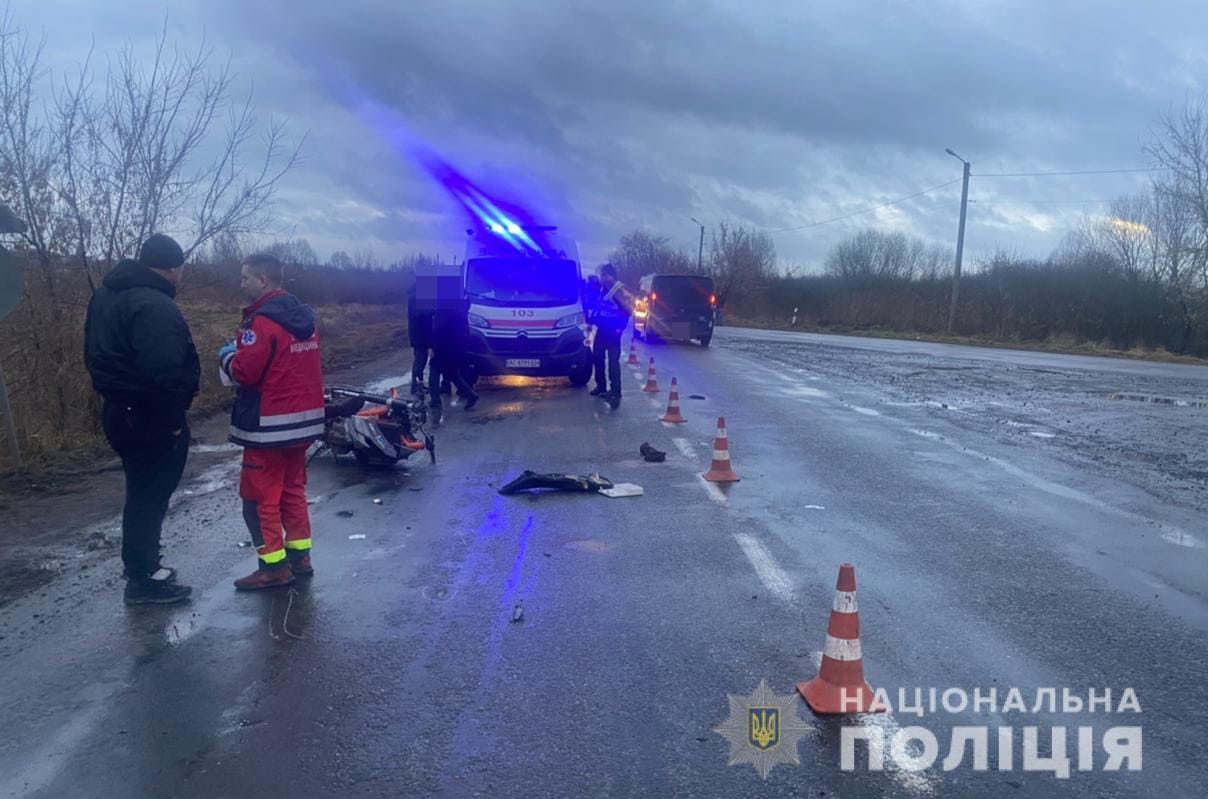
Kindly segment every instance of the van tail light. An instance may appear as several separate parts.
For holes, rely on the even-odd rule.
[[[649,296],[650,302],[654,302],[658,300],[658,296],[656,292],[651,292]]]
[[[710,294],[709,299],[709,304],[712,306],[716,306],[717,299],[715,294]]]

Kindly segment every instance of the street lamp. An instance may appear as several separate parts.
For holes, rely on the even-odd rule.
[[[947,329],[950,334],[953,330],[958,303],[959,285],[961,273],[966,222],[968,193],[971,164],[949,148],[945,148],[945,152],[963,163],[963,182],[955,264]]]
[[[694,218],[689,218],[700,227],[700,235],[698,251],[698,272],[701,272],[703,267],[703,243],[705,231],[705,225]]]

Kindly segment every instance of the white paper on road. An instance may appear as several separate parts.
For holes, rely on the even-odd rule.
[[[611,498],[615,498],[641,496],[644,494],[644,489],[640,485],[625,483],[620,484],[616,484],[611,488],[598,490],[600,493]]]

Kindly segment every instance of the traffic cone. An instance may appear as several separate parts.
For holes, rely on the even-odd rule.
[[[671,383],[668,406],[665,415],[659,419],[661,421],[671,423],[683,423],[687,421],[681,414],[679,402],[677,378],[673,377]]]
[[[652,393],[656,393],[660,390],[657,383],[655,365],[653,356],[651,356],[649,360],[648,377],[647,382],[643,389],[643,392]]]
[[[705,480],[713,482],[737,482],[741,478],[732,470],[729,452],[727,432],[724,417],[719,417],[712,461],[710,469],[703,476]]]
[[[841,564],[839,571],[835,598],[829,620],[826,642],[819,673],[815,679],[797,684],[797,689],[814,712],[820,714],[837,714],[883,712],[886,708],[874,699],[874,691],[865,680],[859,632],[859,622],[854,565]]]
[[[631,344],[628,357],[627,364],[632,365],[641,365],[637,355],[636,345],[633,339],[631,339]]]

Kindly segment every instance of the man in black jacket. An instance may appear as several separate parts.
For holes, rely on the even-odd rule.
[[[126,495],[122,524],[122,557],[126,579],[125,600],[127,604],[166,603],[186,600],[192,589],[176,582],[174,570],[160,565],[160,541],[162,525],[171,497],[183,474],[191,438],[186,413],[199,387],[200,366],[189,328],[174,300],[185,260],[180,244],[164,234],[154,234],[141,245],[137,260],[121,260],[106,276],[90,301],[86,320],[85,361],[95,390],[103,397],[103,429],[110,444],[121,459],[126,478]]]
[[[413,352],[411,391],[413,395],[422,395],[426,385],[425,370],[428,366],[433,334],[433,311],[419,308],[417,293],[417,283],[413,282],[408,291],[407,300],[409,342]]]
[[[441,307],[434,312],[432,345],[433,353],[429,380],[430,408],[439,409],[442,404],[440,396],[443,391],[439,383],[448,379],[457,389],[458,396],[463,398],[465,410],[472,409],[480,397],[465,378],[466,347],[469,336],[468,310],[469,302],[465,299],[454,307]]]

